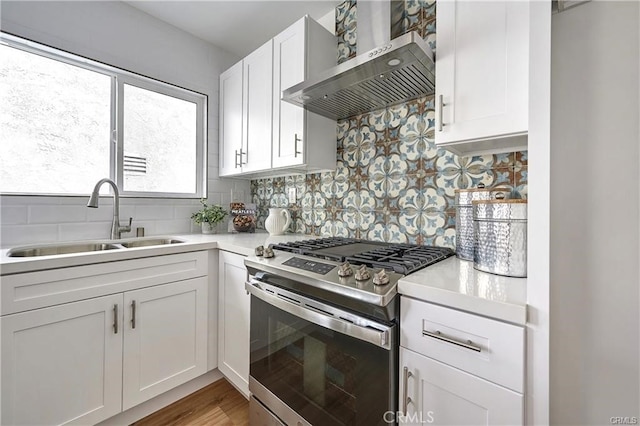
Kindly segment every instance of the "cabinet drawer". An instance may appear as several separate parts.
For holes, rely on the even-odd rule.
[[[3,315],[65,303],[170,282],[183,280],[208,275],[207,251],[200,251],[113,262],[100,263],[96,264],[11,275],[2,277],[0,314]]]
[[[524,392],[524,370],[525,342],[524,327],[517,326],[413,299],[402,296],[401,301],[401,346],[519,392]]]
[[[398,418],[400,424],[422,425],[426,424],[443,425],[482,425],[491,426],[504,425],[515,426],[523,424],[524,412],[524,394],[518,393],[409,350],[400,348],[400,371],[401,383],[399,395],[399,411],[405,415]]]

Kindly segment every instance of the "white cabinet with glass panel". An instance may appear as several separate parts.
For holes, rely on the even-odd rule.
[[[220,176],[240,176],[253,177],[335,170],[336,128],[335,121],[322,117],[281,100],[282,91],[310,77],[313,72],[320,72],[335,65],[335,37],[318,23],[305,16],[220,76]]]
[[[1,335],[1,350],[2,402],[0,424],[95,424],[202,375],[207,371],[208,325],[208,253],[194,252],[2,276],[0,323]],[[30,297],[22,297],[28,290]]]

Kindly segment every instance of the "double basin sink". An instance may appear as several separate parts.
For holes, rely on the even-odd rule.
[[[170,237],[162,238],[150,238],[127,240],[105,241],[92,241],[72,243],[64,243],[22,247],[11,249],[7,252],[7,257],[24,257],[45,256],[102,251],[142,247],[147,247],[182,243],[185,241]]]

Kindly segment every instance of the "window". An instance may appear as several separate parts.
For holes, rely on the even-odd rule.
[[[206,191],[206,96],[13,37],[2,34],[0,46],[0,193],[76,195],[89,193],[100,178],[107,177],[114,179],[123,195],[147,197],[201,197]]]

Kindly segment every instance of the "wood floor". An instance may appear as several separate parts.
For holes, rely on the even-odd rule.
[[[226,379],[222,379],[136,422],[131,426],[197,426],[201,425],[214,426],[249,426],[249,411],[248,402]]]

